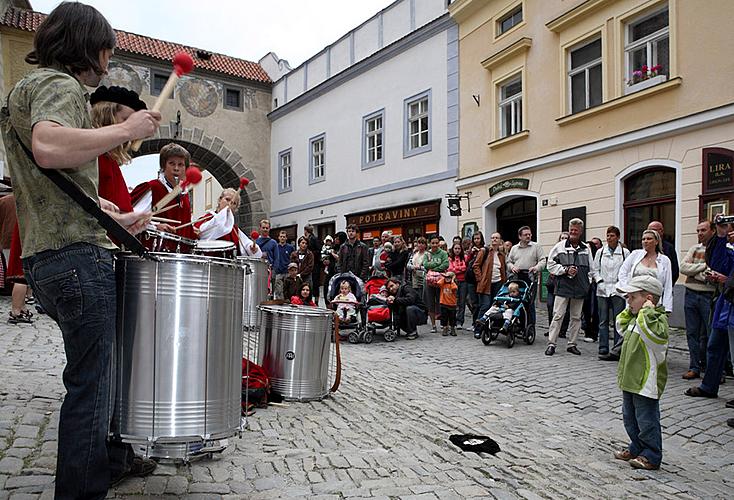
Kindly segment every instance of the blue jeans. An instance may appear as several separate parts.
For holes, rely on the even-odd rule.
[[[662,437],[660,419],[659,400],[623,391],[623,419],[625,430],[630,438],[629,451],[635,456],[644,456],[651,464],[658,465],[662,462]]]
[[[472,315],[472,324],[477,321],[478,305],[478,295],[476,291],[476,284],[466,283],[466,290],[467,288],[466,297],[466,305],[470,308]]]
[[[713,328],[709,336],[707,348],[707,363],[705,375],[700,385],[700,389],[711,394],[718,394],[718,390],[721,378],[729,352],[729,335],[731,331],[734,335],[734,329],[728,329]],[[725,300],[722,296],[719,300]]]
[[[500,282],[490,284],[490,294],[477,293],[478,299],[477,318],[482,318],[489,308],[490,308],[495,297],[502,285],[503,284]],[[481,333],[481,325],[477,325],[475,319],[474,333],[476,334]]]
[[[116,322],[116,288],[112,252],[92,245],[77,243],[56,251],[44,251],[23,260],[24,273],[40,304],[61,329],[67,363],[63,372],[63,382],[67,391],[60,412],[55,492],[55,498],[105,498],[111,478],[129,469],[133,456],[131,446],[106,440],[110,429],[110,397]]]
[[[701,353],[706,351],[706,343],[709,336],[711,320],[712,298],[712,294],[708,292],[697,292],[686,288],[685,297],[685,304],[684,308],[685,312],[686,334],[688,345],[690,359],[689,364],[689,370],[700,373]]]
[[[458,294],[456,314],[456,324],[459,326],[463,326],[465,317],[465,312],[467,300],[467,283],[463,281],[457,282],[458,288]]]
[[[616,329],[616,317],[625,309],[625,301],[622,297],[616,296],[607,297],[597,296],[599,319],[599,354],[609,354],[609,336],[610,330],[614,330],[613,346],[620,340],[620,336]],[[611,310],[612,314],[608,314]]]

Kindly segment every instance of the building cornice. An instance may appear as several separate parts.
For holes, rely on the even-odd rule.
[[[641,143],[659,139],[689,131],[711,126],[720,123],[734,120],[734,103],[732,103],[630,132],[565,150],[510,165],[491,171],[457,180],[456,184],[458,189],[493,181],[507,176],[536,170],[589,157]]]
[[[572,25],[577,23],[588,16],[601,9],[607,5],[618,0],[587,0],[587,1],[573,8],[556,18],[546,23],[546,27],[553,32],[560,33]]]
[[[528,51],[532,45],[532,38],[524,37],[514,43],[490,56],[480,63],[484,68],[491,71],[492,70],[503,63],[515,57]]]
[[[454,18],[458,24],[464,21],[481,9],[482,7],[486,5],[486,0],[455,0],[448,5],[448,10],[452,18]]]
[[[440,17],[379,51],[349,67],[313,88],[274,110],[267,116],[272,122],[305,105],[334,89],[417,45],[450,28],[456,23],[447,12]]]

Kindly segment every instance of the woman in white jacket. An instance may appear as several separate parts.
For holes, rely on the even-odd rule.
[[[630,279],[635,276],[646,275],[651,275],[657,278],[662,284],[663,292],[659,303],[665,308],[666,312],[672,312],[672,285],[671,263],[668,257],[663,254],[661,238],[657,232],[652,230],[645,230],[642,234],[642,249],[634,250],[624,262],[619,271],[617,287],[620,288],[626,286]]]

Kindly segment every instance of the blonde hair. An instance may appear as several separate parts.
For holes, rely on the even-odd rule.
[[[92,106],[91,113],[92,124],[94,128],[101,128],[107,126],[114,125],[118,123],[116,119],[115,114],[120,111],[121,105],[117,103],[106,101],[101,101],[96,103]],[[114,148],[106,153],[119,165],[128,163],[133,159],[129,153],[131,142],[126,142]]]
[[[232,200],[235,206],[234,205],[233,211],[235,211],[239,208],[241,201],[240,192],[232,188],[225,188],[220,195],[218,201],[222,199],[225,194],[232,194]]]
[[[642,233],[643,238],[646,234],[649,234],[653,236],[656,241],[656,250],[658,254],[664,253],[663,252],[662,243],[662,239],[657,231],[649,229],[645,229]]]
[[[513,282],[508,285],[508,292],[519,292],[519,286],[518,284]]]

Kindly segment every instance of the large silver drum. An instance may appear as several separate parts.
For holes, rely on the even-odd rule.
[[[119,418],[119,435],[123,441],[136,444],[138,451],[147,456],[188,460],[190,456],[224,449],[227,439],[241,430],[241,389],[243,272],[242,265],[231,260],[201,256],[154,253],[159,260],[153,261],[130,255],[119,256],[116,266],[118,289],[117,330],[118,339],[116,356],[117,368],[115,410]]]
[[[272,389],[288,400],[307,401],[321,399],[329,394],[329,362],[334,313],[330,310],[316,307],[289,305],[267,305],[259,307],[262,317],[258,346],[259,351],[258,362],[269,375]]]
[[[268,300],[269,265],[267,260],[251,257],[238,257],[237,261],[242,264],[247,264],[246,269],[249,268],[245,277],[245,288],[243,304],[243,323],[245,328],[257,330],[260,324],[260,314],[258,307],[262,302]]]

